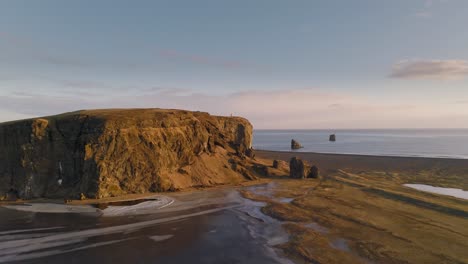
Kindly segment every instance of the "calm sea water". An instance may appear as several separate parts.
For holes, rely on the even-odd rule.
[[[291,139],[296,139],[305,147],[296,151],[305,152],[332,153],[351,154],[377,155],[394,156],[404,156],[460,158],[468,159],[468,129],[393,129],[389,130],[255,130],[253,145],[255,149],[282,151],[290,151],[290,143]],[[336,134],[337,142],[328,142],[329,134]]]

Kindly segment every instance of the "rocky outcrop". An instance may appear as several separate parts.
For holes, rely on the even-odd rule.
[[[273,168],[278,169],[280,165],[280,164],[278,160],[274,160],[272,166]]]
[[[260,175],[266,177],[270,176],[270,171],[268,167],[264,165],[258,164],[254,164],[252,167],[255,172]]]
[[[254,148],[250,148],[246,150],[245,153],[246,156],[253,159],[255,158],[255,153],[253,149]]]
[[[297,141],[293,139],[291,141],[291,149],[299,149],[304,147]]]
[[[172,191],[195,186],[208,186],[242,181],[256,177],[248,163],[251,156],[252,126],[247,120],[239,117],[226,117],[212,116],[207,113],[177,110],[147,109],[104,110],[79,111],[55,116],[10,122],[0,124],[0,197],[17,195],[22,198],[49,197],[100,198],[125,194],[164,191]],[[236,166],[228,161],[234,158]]]
[[[300,159],[296,157],[293,157],[290,161],[290,178],[298,179],[302,179],[306,178],[306,166],[304,162]]]
[[[314,166],[311,167],[308,173],[307,178],[318,178],[319,176],[319,171],[318,167],[314,165]]]
[[[331,134],[329,137],[329,141],[331,142],[335,142],[336,140],[336,135],[335,134]]]
[[[276,169],[284,170],[288,170],[289,168],[289,164],[288,166],[287,162],[280,160],[273,160],[272,167]]]

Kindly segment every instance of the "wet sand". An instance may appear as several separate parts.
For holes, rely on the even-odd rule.
[[[45,263],[141,263],[290,263],[287,259],[282,259],[274,247],[278,243],[284,243],[287,239],[280,225],[266,225],[257,218],[249,215],[259,212],[259,207],[251,202],[240,197],[236,190],[227,188],[173,194],[174,203],[164,208],[150,210],[145,213],[129,211],[127,215],[107,217],[78,213],[46,213],[19,211],[0,207],[0,262]]]

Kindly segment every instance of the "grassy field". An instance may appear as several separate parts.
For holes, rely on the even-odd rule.
[[[401,185],[411,182],[462,188],[467,184],[463,166],[455,168],[435,169],[445,166],[444,162],[431,166],[413,167],[407,171],[396,165],[394,170],[378,167],[367,170],[349,166],[345,163],[337,162],[335,167],[329,166],[320,179],[294,180],[287,179],[285,170],[285,177],[276,177],[273,184],[269,184],[269,194],[243,191],[243,197],[267,202],[267,206],[262,209],[264,213],[284,222],[283,226],[290,234],[291,238],[289,242],[280,246],[287,256],[299,263],[468,263],[468,201],[456,198],[417,191]],[[289,202],[279,202],[279,198],[294,198]],[[271,161],[264,156],[259,162],[266,164]]]

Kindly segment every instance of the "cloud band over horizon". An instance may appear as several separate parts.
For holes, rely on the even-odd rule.
[[[253,124],[255,128],[270,129],[302,129],[325,128],[335,129],[358,128],[389,128],[393,127],[410,128],[422,128],[433,127],[434,121],[439,120],[437,127],[448,127],[454,119],[460,123],[468,124],[468,113],[462,113],[450,109],[434,112],[434,106],[429,104],[421,105],[414,105],[402,103],[375,103],[371,98],[304,89],[294,89],[270,91],[255,90],[231,93],[223,95],[213,95],[182,89],[161,89],[150,89],[135,95],[98,96],[94,97],[64,94],[56,96],[22,93],[5,96],[0,96],[0,121],[5,121],[20,118],[43,116],[84,109],[121,108],[161,108],[182,109],[208,112],[212,114],[228,116],[232,114],[248,118]],[[459,104],[457,108],[462,109],[465,105]],[[441,123],[441,119],[446,121]]]
[[[462,60],[403,60],[393,65],[392,74],[391,72],[390,77],[394,78],[409,79],[428,79],[451,80],[456,80],[463,79],[468,77],[468,61]]]

